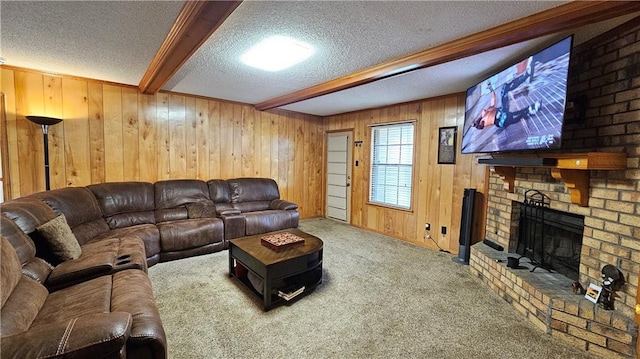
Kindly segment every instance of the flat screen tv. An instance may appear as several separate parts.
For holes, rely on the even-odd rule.
[[[471,87],[466,91],[465,119],[462,138],[461,153],[475,153],[512,152],[530,150],[534,151],[556,149],[560,148],[566,100],[568,70],[573,37],[569,36]]]

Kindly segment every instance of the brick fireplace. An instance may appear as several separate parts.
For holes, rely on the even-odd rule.
[[[564,127],[562,152],[621,152],[627,154],[627,170],[589,171],[588,206],[582,206],[572,203],[569,189],[563,182],[555,179],[548,168],[516,167],[513,193],[506,192],[501,177],[493,173],[489,181],[487,200],[486,238],[504,247],[506,251],[500,252],[481,243],[472,246],[470,268],[489,287],[540,329],[589,352],[611,358],[633,358],[636,354],[637,326],[633,320],[635,310],[640,264],[640,26],[630,22],[576,47],[572,55],[568,90],[570,98],[587,98],[587,105],[584,119]],[[578,281],[585,287],[590,283],[601,284],[601,268],[607,264],[613,264],[621,270],[627,283],[616,299],[614,311],[605,310],[573,293],[570,285],[574,280],[556,272],[551,273],[538,269],[532,273],[528,270],[506,268],[506,256],[517,256],[515,245],[518,235],[519,204],[525,202],[525,190],[537,190],[549,197],[551,209],[584,216],[584,226],[579,261]]]

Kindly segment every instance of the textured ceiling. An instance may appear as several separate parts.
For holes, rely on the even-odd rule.
[[[558,5],[563,2],[510,2],[400,1],[339,1],[298,2],[252,1],[243,3],[194,55],[167,85],[164,89],[188,93],[196,92],[207,96],[249,103],[257,103],[320,83],[405,55],[412,53],[496,26]],[[238,61],[241,54],[254,44],[265,38],[275,34],[290,36],[306,42],[316,47],[316,52],[312,58],[289,69],[274,73],[251,68]]]
[[[566,1],[303,1],[289,2],[267,1],[245,1],[164,86],[165,90],[254,104],[343,76],[383,62],[432,47],[560,5]],[[0,2],[0,54],[9,65],[128,84],[137,85],[184,3],[173,1],[130,1],[124,2],[94,1],[50,2],[6,1]],[[486,75],[552,42],[564,34],[557,34],[514,45],[327,95],[288,105],[282,108],[319,115],[329,115],[463,91]],[[238,58],[249,47],[266,37],[277,34],[291,36],[314,45],[317,51],[312,58],[289,69],[273,73],[251,68],[241,63]],[[632,15],[576,30],[579,43],[628,19]]]
[[[182,6],[182,2],[163,1],[159,2],[135,1],[116,2],[110,1],[8,1],[3,0],[0,4],[0,56],[4,57],[7,64],[49,72],[72,75],[127,84],[137,85],[152,59],[176,18]]]
[[[323,116],[400,103],[461,92],[483,80],[486,76],[506,68],[521,59],[530,55],[534,52],[570,35],[574,35],[574,45],[579,44],[631,19],[639,14],[632,14],[601,23],[594,24],[570,31],[542,37],[458,60],[407,73],[368,84],[284,106],[282,108],[287,110],[317,114]]]

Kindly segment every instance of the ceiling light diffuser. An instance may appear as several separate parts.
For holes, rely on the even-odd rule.
[[[308,44],[288,37],[278,35],[270,37],[260,42],[252,47],[241,56],[241,61],[246,65],[272,72],[283,70],[303,61],[311,56],[314,52],[314,48]]]

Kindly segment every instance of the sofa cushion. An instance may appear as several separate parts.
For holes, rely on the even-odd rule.
[[[36,253],[36,248],[32,239],[23,232],[13,221],[2,214],[0,217],[0,234],[7,239],[16,252],[22,267],[22,273],[35,280],[42,283],[47,279],[53,267],[41,258],[35,257]]]
[[[0,269],[2,289],[1,293],[2,299],[0,334],[2,338],[2,356],[14,358],[59,357],[79,358],[102,357],[119,357],[123,355],[123,347],[128,339],[132,324],[132,315],[128,313],[111,313],[112,281],[110,276],[102,277],[95,282],[70,288],[57,294],[50,295],[42,285],[31,279],[20,274],[20,263],[14,249],[3,236],[0,240]],[[19,280],[14,286],[15,279]]]
[[[113,270],[138,269],[147,272],[146,257],[144,242],[138,237],[131,236],[129,237],[122,237],[105,239],[87,244],[83,246],[83,254],[92,255],[97,255],[100,253],[115,253],[116,257]]]
[[[231,194],[231,203],[238,203],[254,201],[269,201],[280,198],[280,195],[277,184],[273,179],[267,178],[239,178],[235,179],[231,179],[226,182],[228,182]]]
[[[10,358],[123,358],[123,349],[130,334],[133,319],[129,313],[117,312],[88,315],[65,321],[44,324],[31,328],[27,331],[2,339],[2,345],[3,355]]]
[[[250,201],[246,202],[233,203],[233,207],[243,213],[247,212],[262,211],[271,209],[270,205],[271,201]]]
[[[0,212],[10,219],[14,221],[19,228],[25,233],[29,235],[35,231],[36,227],[56,217],[57,215],[49,206],[34,197],[28,196],[2,203],[0,207]],[[38,247],[38,243],[36,243],[36,248]]]
[[[137,225],[146,224],[155,224],[155,216],[153,211],[145,211],[143,212],[133,212],[118,214],[112,216],[107,218],[107,222],[110,228],[113,229],[124,228]]]
[[[162,251],[165,252],[179,251],[203,246],[209,244],[223,241],[224,237],[224,226],[222,220],[218,218],[204,218],[200,219],[192,219],[175,221],[160,223],[157,225],[160,233]]]
[[[21,265],[25,265],[27,263],[35,256],[36,250],[33,242],[11,219],[7,218],[4,214],[0,214],[0,233],[14,248],[18,256]]]
[[[295,228],[298,226],[299,218],[299,214],[297,211],[283,210],[268,210],[266,211],[261,211],[244,213],[246,226],[245,229],[245,236],[253,235],[275,231],[290,228]]]
[[[155,219],[156,223],[186,219],[189,219],[187,208],[184,206],[179,206],[181,207],[165,209],[160,209],[155,211]]]
[[[16,251],[6,238],[0,236],[0,282],[1,314],[0,336],[4,337],[19,333],[29,328],[36,317],[44,302],[48,294],[44,286],[30,278],[22,275],[22,268]]]
[[[41,200],[54,210],[59,215],[64,215],[70,227],[80,244],[84,244],[94,237],[109,230],[102,211],[98,202],[94,195],[88,188],[82,187],[68,187],[37,193],[32,196]]]
[[[191,179],[181,179],[179,180],[171,180],[159,181],[154,184],[155,202],[155,209],[161,209],[172,208],[194,202],[210,201],[208,186],[204,181]]]
[[[72,227],[72,231],[81,245],[89,242],[93,238],[109,231],[110,227],[104,218],[101,218],[93,220],[78,225],[74,227]]]
[[[36,228],[50,220],[54,219],[57,215],[52,208],[40,200],[30,196],[3,203],[0,207],[0,211],[5,216],[10,219],[25,233],[30,237],[36,248],[36,256],[49,262],[53,261],[47,241],[36,231]],[[40,279],[36,279],[41,282],[46,278],[46,273],[33,272],[33,274]],[[40,263],[30,268],[36,270],[45,268]]]
[[[37,316],[32,325],[36,326],[53,322],[66,321],[80,316],[101,313],[107,313],[111,311],[112,276],[106,275],[88,281],[77,284],[49,294],[43,306]]]
[[[65,216],[64,215],[60,215],[36,228],[38,233],[47,241],[54,264],[60,263],[69,260],[79,258],[82,252],[80,246],[66,221]]]
[[[103,183],[86,186],[94,195],[99,203],[108,224],[111,229],[120,228],[143,224],[155,224],[155,217],[153,212],[155,208],[154,191],[152,183],[144,182],[117,182],[113,183]]]
[[[186,203],[185,206],[187,210],[188,218],[190,219],[211,218],[215,218],[217,215],[216,208],[215,204],[211,201],[205,201],[201,202]]]
[[[109,238],[115,238],[136,237],[142,240],[144,244],[146,258],[149,258],[159,253],[160,253],[160,235],[157,226],[153,224],[142,224],[129,227],[119,228],[111,230],[108,232],[94,238],[91,243],[97,242]]]
[[[228,182],[224,180],[215,179],[213,180],[209,180],[207,183],[209,190],[210,199],[216,204],[221,203],[231,203],[231,194]]]
[[[166,358],[166,337],[156,304],[151,283],[147,275],[141,271],[135,270],[126,270],[114,274],[111,299],[111,311],[131,313],[133,320],[130,337],[127,343],[127,357],[132,358],[142,357],[147,358]]]
[[[181,179],[179,180],[167,180],[154,183],[156,209],[155,214],[156,223],[171,221],[182,220],[191,218],[216,217],[215,206],[209,196],[209,190],[205,182],[200,180]],[[207,208],[214,208],[208,212],[213,211],[213,215],[208,215]]]
[[[10,295],[5,303],[2,307],[2,313],[0,331],[2,337],[13,335],[27,330],[32,324],[39,313],[47,297],[48,293],[45,287],[41,284],[32,279],[22,275],[17,286],[9,293]]]
[[[2,291],[0,291],[0,306],[4,306],[9,296],[18,284],[22,276],[20,261],[17,254],[6,238],[4,236],[0,236],[0,239],[2,246],[0,254],[1,263],[0,261],[1,279],[1,285]]]

